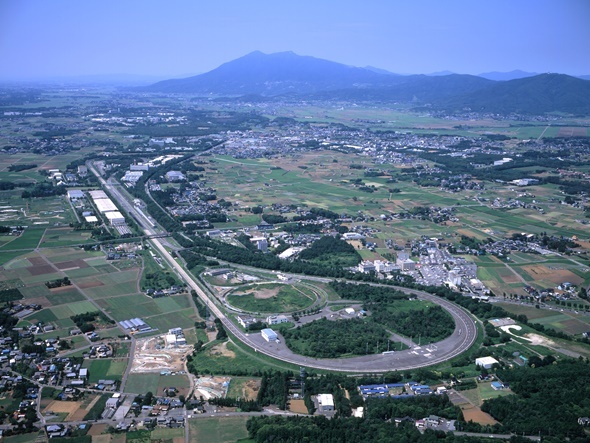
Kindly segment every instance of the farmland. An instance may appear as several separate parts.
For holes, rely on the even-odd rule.
[[[190,437],[192,441],[196,441],[204,443],[234,443],[249,436],[246,427],[246,422],[249,417],[231,417],[217,418],[211,418],[201,419],[190,422]]]
[[[525,285],[537,290],[554,289],[568,281],[577,288],[590,285],[586,195],[562,189],[585,180],[587,152],[576,144],[587,134],[587,120],[564,118],[559,125],[480,116],[441,118],[429,113],[347,104],[329,109],[311,104],[252,105],[247,115],[260,117],[255,128],[222,126],[219,122],[240,114],[243,104],[235,102],[220,110],[218,102],[191,100],[182,104],[193,108],[186,124],[132,126],[157,108],[164,116],[173,99],[145,97],[137,118],[131,97],[120,97],[115,115],[129,114],[125,125],[105,123],[99,131],[90,119],[80,119],[74,132],[84,138],[84,148],[70,153],[67,134],[59,156],[24,152],[0,157],[0,180],[17,183],[15,191],[0,191],[0,219],[7,228],[0,236],[0,286],[4,289],[18,288],[27,303],[38,305],[20,315],[16,330],[36,329],[25,346],[43,340],[60,347],[58,356],[72,357],[88,371],[88,383],[114,379],[128,396],[150,392],[160,397],[172,385],[186,398],[194,387],[193,374],[232,375],[228,396],[255,400],[271,371],[297,371],[328,348],[358,339],[354,349],[339,347],[328,356],[335,359],[370,354],[375,359],[395,358],[410,347],[422,366],[440,350],[430,342],[466,332],[432,302],[403,299],[379,306],[372,297],[359,301],[336,294],[327,275],[349,276],[358,260],[386,260],[394,264],[404,251],[417,269],[408,272],[408,285],[423,278],[432,251],[461,250],[440,266],[445,274],[455,266],[477,265],[474,275],[497,296],[489,306],[474,300],[469,310],[527,316],[530,322],[577,337],[555,338],[527,326],[479,338],[465,354],[431,368],[407,371],[403,377],[445,383],[451,378],[477,375],[472,356],[477,353],[494,354],[505,366],[515,365],[514,357],[590,357],[588,345],[577,338],[590,329],[588,315],[550,305],[518,304],[518,297],[526,297]],[[144,208],[159,224],[146,231],[162,238],[123,239],[109,223],[84,223],[82,205],[57,194],[65,191],[48,174],[49,168],[61,168],[76,176],[80,158],[95,153],[86,166],[100,170],[78,186],[69,181],[68,189],[119,189],[129,206]],[[159,290],[186,283],[181,272],[167,264],[168,252],[178,264],[184,264],[183,250],[216,231],[221,240],[262,261],[293,246],[295,256],[278,262],[308,265],[294,271],[250,269],[251,264],[214,256],[215,248],[194,247],[199,258],[194,277],[213,304],[231,319],[219,324],[196,306],[197,297],[181,291],[169,297]],[[188,137],[174,137],[179,149],[172,168],[182,171],[189,179],[170,184],[164,167],[136,188],[120,179],[129,167],[169,153],[151,141],[150,131],[191,131],[201,107],[215,110],[205,116],[221,129],[204,153],[192,145]],[[508,254],[471,250],[464,245],[509,240],[513,235],[566,237],[581,244],[564,251],[509,250]],[[246,438],[245,417],[199,418],[189,421],[189,441],[234,441]],[[282,340],[266,344],[258,332],[245,331],[257,350],[245,345],[230,323],[238,313],[254,314],[258,319],[277,313],[295,314],[277,328]],[[89,395],[79,402],[56,402],[55,395],[41,400],[42,407],[56,412],[55,421],[97,418],[108,395]],[[303,252],[321,238],[339,239],[346,233],[360,234],[347,245],[355,259],[342,264],[333,257],[305,259]],[[478,410],[483,401],[507,395],[510,391],[495,391],[486,383],[464,393],[475,406],[465,415],[491,425],[497,421]],[[88,101],[57,91],[42,106],[89,105],[89,116],[108,103],[111,95],[101,92]],[[185,440],[184,430],[155,429],[112,435],[112,441]],[[304,334],[311,334],[290,347],[305,356],[298,365],[275,360],[260,350],[285,346],[291,334]],[[90,321],[88,334],[80,332],[72,316],[99,311],[107,317]],[[348,279],[384,283],[401,275],[371,272]],[[117,322],[139,318],[150,330],[126,329]],[[17,135],[9,119],[1,121],[4,142]],[[175,345],[170,328],[182,328],[188,344]],[[104,359],[88,353],[99,344],[115,354]],[[493,161],[510,155],[516,167],[495,168]],[[39,185],[45,185],[51,195],[24,198]],[[31,129],[51,132],[40,118],[30,118]],[[121,204],[127,222],[136,224],[132,210]],[[203,277],[202,272],[227,268],[232,272]],[[280,113],[294,120],[285,128],[276,119]],[[531,177],[538,182],[518,186],[513,179]],[[45,283],[68,278],[68,285],[53,287]],[[543,141],[542,136],[567,137],[567,141]],[[248,238],[267,240],[268,249],[262,248]],[[37,164],[14,173],[9,166]],[[559,169],[546,160],[560,154]],[[57,119],[66,126],[72,123],[70,116]],[[310,376],[319,383],[323,369]],[[106,434],[91,437],[98,442],[107,440]],[[35,373],[35,365],[18,369]],[[0,406],[15,408],[8,398]],[[430,326],[444,326],[442,333]],[[110,158],[103,162],[102,149]]]

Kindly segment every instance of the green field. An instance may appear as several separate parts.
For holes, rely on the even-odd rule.
[[[68,318],[72,316],[88,312],[96,311],[96,307],[92,303],[88,301],[79,301],[81,302],[76,302],[55,306],[51,309],[57,318],[61,319]]]
[[[467,390],[460,393],[471,401],[471,402],[477,406],[481,406],[484,400],[485,400],[502,396],[510,395],[513,393],[508,389],[498,390],[494,390],[491,386],[491,382],[486,382],[482,383],[479,383],[476,389]]]
[[[125,387],[125,392],[131,393],[144,394],[147,392],[151,392],[155,394],[158,390],[159,380],[162,376],[158,373],[148,373],[142,374],[134,373],[130,373],[127,379]]]
[[[190,309],[185,309],[180,311],[176,311],[172,314],[170,313],[164,313],[159,315],[143,318],[152,328],[156,329],[162,333],[172,328],[179,327],[185,329],[194,326],[194,322],[198,319],[197,315],[192,308]]]
[[[54,305],[64,304],[85,301],[86,299],[77,289],[72,287],[65,290],[60,290],[52,292],[45,297]]]
[[[150,432],[152,433],[150,434],[151,441],[172,441],[172,439],[184,438],[185,432],[184,428],[176,428],[172,429],[168,428],[157,428]]]
[[[11,241],[5,244],[0,247],[0,251],[4,250],[31,250],[37,247],[39,243],[45,232],[45,228],[28,228],[18,237],[16,237]]]
[[[190,421],[190,441],[202,443],[235,443],[239,440],[244,439],[248,437],[248,433],[246,428],[246,424],[248,417],[239,416],[237,417],[228,417],[196,419]]]
[[[127,366],[127,360],[100,359],[95,360],[85,360],[82,367],[88,368],[89,375],[88,380],[91,383],[95,383],[99,380],[104,379],[121,380],[123,374]]]
[[[197,373],[202,374],[234,374],[236,370],[240,371],[247,374],[258,374],[262,371],[270,369],[277,370],[298,370],[297,366],[282,362],[260,354],[243,345],[232,342],[228,342],[226,346],[231,355],[222,355],[215,348],[221,344],[218,342],[213,342],[194,357],[190,365],[196,369]]]

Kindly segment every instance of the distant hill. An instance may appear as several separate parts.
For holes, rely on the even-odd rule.
[[[542,74],[537,76],[495,83],[487,88],[468,94],[451,98],[445,103],[445,107],[462,108],[467,107],[476,111],[481,111],[503,113],[515,112],[533,114],[540,114],[557,111],[574,114],[590,115],[590,82],[563,74]]]
[[[409,102],[421,106],[427,105],[450,110],[470,109],[476,111],[503,113],[513,112],[535,114],[558,112],[590,115],[590,81],[561,74],[547,74],[535,75],[521,71],[513,71],[509,73],[490,73],[479,76],[439,73],[428,75],[399,75],[375,68],[357,68],[334,62],[287,52],[267,54],[257,51],[226,63],[207,73],[182,79],[167,80],[136,89],[143,91],[169,93],[187,93],[256,100],[261,101],[273,98],[373,101],[382,102]],[[487,75],[496,79],[483,78]]]
[[[539,73],[534,73],[518,70],[514,70],[509,72],[492,72],[479,74],[478,76],[484,78],[491,80],[498,81],[506,81],[536,76]]]
[[[331,91],[325,91],[313,94],[313,98],[324,99],[336,99],[385,102],[397,101],[404,102],[413,102],[417,104],[438,104],[443,103],[448,99],[456,96],[478,91],[490,86],[495,82],[475,76],[469,75],[452,74],[444,76],[413,75],[400,77],[394,85],[384,85],[377,87],[353,88]]]
[[[432,76],[444,76],[456,74],[454,72],[450,71],[437,71],[439,72],[435,72],[425,75]]]
[[[148,91],[163,92],[240,95],[251,94],[274,95],[289,93],[308,93],[323,90],[331,90],[355,86],[360,87],[368,85],[387,84],[397,76],[377,73],[367,69],[347,66],[342,64],[312,57],[296,55],[292,52],[284,52],[267,55],[258,50],[245,56],[224,64],[207,73],[184,79],[168,80],[156,83],[144,89]]]
[[[391,75],[401,75],[399,74],[393,73],[384,69],[379,68],[371,66],[366,66],[364,69],[380,74]]]

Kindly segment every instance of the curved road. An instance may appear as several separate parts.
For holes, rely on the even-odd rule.
[[[292,352],[282,343],[268,343],[258,334],[247,334],[241,331],[210,299],[207,295],[182,266],[174,260],[158,239],[151,239],[153,243],[168,262],[197,294],[209,308],[214,315],[221,320],[225,328],[241,341],[256,351],[286,362],[301,366],[319,369],[358,373],[378,373],[396,370],[404,370],[432,365],[452,358],[467,350],[473,344],[477,337],[477,326],[471,315],[458,306],[446,300],[425,292],[403,288],[396,288],[411,294],[416,295],[419,299],[428,300],[441,306],[448,311],[455,321],[455,329],[452,335],[445,339],[432,345],[419,347],[386,355],[378,354],[340,359],[319,359],[302,356]]]
[[[160,252],[162,256],[184,281],[193,289],[216,317],[220,319],[226,329],[238,339],[256,351],[269,356],[295,365],[318,369],[357,373],[379,373],[396,370],[404,370],[433,365],[455,357],[468,349],[477,339],[477,326],[471,315],[457,305],[446,300],[425,292],[398,287],[396,289],[415,295],[420,299],[432,301],[447,310],[455,322],[455,329],[451,336],[434,344],[396,352],[389,354],[377,354],[341,359],[320,359],[302,356],[292,352],[282,343],[267,342],[258,334],[247,334],[241,331],[214,303],[192,277],[171,255],[158,238],[149,240]],[[114,183],[109,183],[100,177],[93,168],[89,168],[96,174],[102,184],[127,212],[134,215],[147,236],[158,233],[154,229],[143,222],[143,218],[136,214],[133,206],[121,193]]]

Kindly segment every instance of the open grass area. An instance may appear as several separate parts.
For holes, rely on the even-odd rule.
[[[510,395],[513,393],[509,389],[495,390],[491,387],[491,382],[486,382],[482,383],[478,383],[477,388],[460,392],[468,399],[477,406],[481,406],[485,400],[502,396]]]
[[[251,285],[237,289],[231,292],[226,298],[229,304],[242,310],[251,312],[270,313],[292,312],[304,309],[312,305],[317,299],[313,293],[307,288],[297,286],[272,283],[264,283],[266,284]]]
[[[125,387],[125,392],[141,394],[145,394],[147,392],[151,392],[155,394],[158,390],[159,380],[162,376],[158,373],[130,373],[127,379]]]
[[[121,380],[123,374],[127,366],[127,360],[99,359],[96,360],[85,360],[83,366],[83,367],[88,368],[88,382],[95,383],[99,380],[104,379]]]
[[[151,327],[163,332],[164,332],[171,328],[178,327],[185,329],[194,326],[194,322],[197,320],[197,316],[193,309],[186,309],[179,311],[175,311],[174,314],[164,313],[156,316],[148,317],[144,319]]]
[[[258,374],[262,371],[271,369],[276,370],[299,370],[298,366],[289,364],[255,352],[250,348],[238,342],[231,341],[225,345],[218,342],[213,342],[194,357],[190,365],[196,369],[197,373],[202,374],[234,374],[238,373],[245,374]],[[225,346],[226,352],[218,352],[217,346]]]
[[[51,309],[57,318],[61,319],[68,318],[72,316],[88,312],[96,311],[96,307],[92,303],[88,301],[81,301],[79,302],[73,302],[56,306]]]
[[[234,443],[237,441],[248,437],[248,433],[246,427],[246,423],[249,417],[241,416],[236,417],[216,417],[192,420],[190,422],[190,441],[196,441],[200,443]]]
[[[68,227],[66,228],[47,229],[41,245],[44,248],[59,247],[64,246],[84,244],[90,240],[91,232],[89,231],[76,231]]]
[[[190,384],[189,380],[187,375],[174,374],[174,375],[159,376],[158,383],[157,392],[154,392],[155,395],[163,395],[164,388],[174,387],[178,389],[180,394],[184,395],[186,398]]]
[[[171,441],[176,438],[184,438],[185,432],[184,428],[177,428],[173,429],[169,428],[157,428],[150,432],[152,433],[150,434],[151,441]]]

